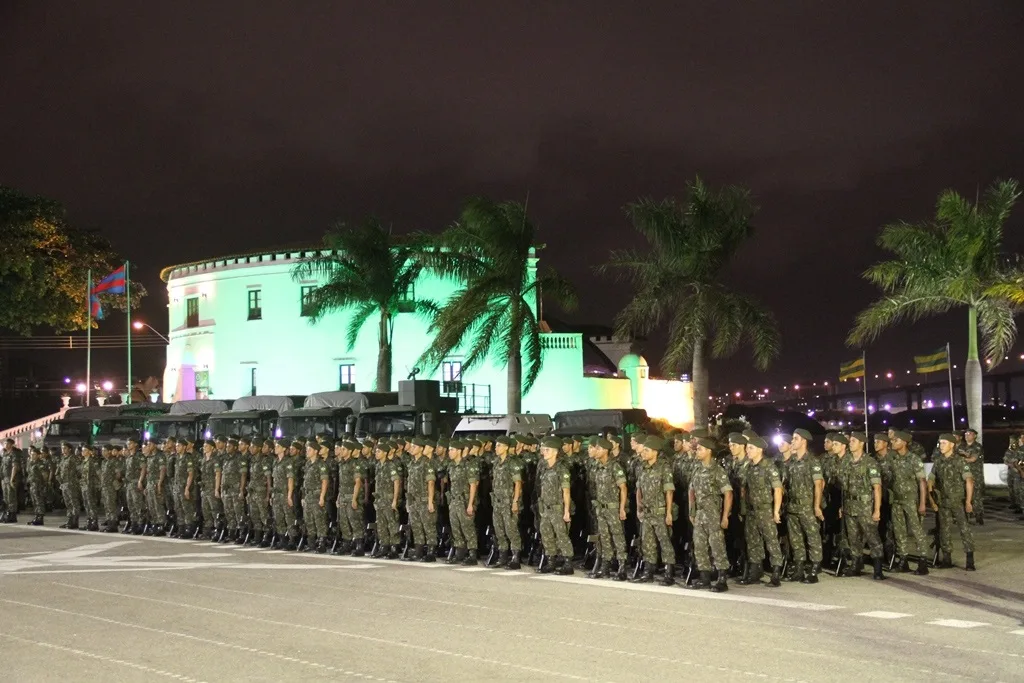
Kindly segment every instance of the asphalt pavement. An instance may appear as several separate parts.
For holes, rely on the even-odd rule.
[[[818,585],[785,584],[780,588],[734,585],[724,594],[601,580],[489,569],[291,553],[191,541],[57,530],[55,516],[43,527],[0,525],[0,656],[5,681],[335,681],[473,681],[512,680],[643,681],[688,680],[849,681],[854,679],[896,681],[1024,681],[1024,524],[998,502],[990,506],[985,527],[975,527],[978,572],[963,571],[963,553],[954,553],[955,570],[933,570],[930,576],[892,575],[885,581],[824,576]]]

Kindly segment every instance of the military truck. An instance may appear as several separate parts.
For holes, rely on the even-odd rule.
[[[168,413],[149,416],[146,422],[143,438],[147,440],[162,441],[170,437],[197,440],[203,439],[209,417],[213,414],[227,412],[230,408],[229,403],[221,400],[185,400],[176,402],[172,405]]]
[[[397,392],[359,392],[333,391],[310,394],[304,400],[302,408],[280,412],[274,434],[275,438],[293,439],[300,436],[311,438],[322,435],[338,438],[354,434],[357,416],[365,410],[375,406],[393,405],[397,402],[398,396]]]
[[[123,404],[111,406],[90,406],[76,407],[67,409],[61,418],[52,422],[47,426],[42,439],[43,446],[49,448],[58,448],[63,441],[74,447],[93,443],[94,427],[94,420],[117,415],[124,408]]]
[[[586,410],[565,411],[554,414],[554,434],[558,436],[585,435],[594,435],[603,431],[607,428],[611,428],[619,435],[627,435],[640,430],[646,430],[650,425],[650,420],[645,410],[641,409],[590,409]]]
[[[361,437],[368,435],[388,435],[408,437],[423,436],[434,438],[450,433],[460,418],[457,397],[440,397],[440,382],[432,380],[403,380],[399,382],[398,404],[365,408],[359,413],[356,424],[356,435]]]
[[[276,424],[280,414],[295,408],[295,397],[287,396],[243,396],[234,402],[229,410],[212,414],[209,416],[203,438],[212,438],[216,436],[255,437],[271,438],[275,432]]]
[[[501,435],[524,434],[536,436],[544,436],[551,432],[554,426],[551,418],[548,414],[517,413],[504,415],[467,415],[461,418],[451,437],[468,436],[479,434],[494,438]]]
[[[123,444],[130,437],[142,439],[147,420],[152,416],[166,414],[172,407],[168,404],[139,403],[121,406],[121,410],[116,414],[94,419],[93,444],[100,446],[111,444]]]

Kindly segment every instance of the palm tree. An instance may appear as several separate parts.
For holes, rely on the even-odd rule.
[[[361,329],[371,317],[377,315],[378,339],[378,354],[375,391],[390,391],[392,384],[392,344],[396,315],[401,312],[429,314],[435,310],[431,302],[408,297],[408,292],[423,268],[418,258],[423,240],[416,235],[397,241],[390,230],[373,217],[353,227],[340,223],[324,236],[324,249],[304,258],[293,268],[292,276],[295,281],[321,280],[325,282],[310,293],[303,305],[308,315],[310,324],[315,324],[331,313],[346,309],[353,309],[347,328],[346,341],[349,352],[354,347]]]
[[[635,229],[648,240],[649,250],[612,250],[608,261],[596,270],[632,284],[636,293],[616,318],[616,334],[625,337],[635,334],[647,334],[667,322],[668,344],[660,364],[663,372],[676,373],[689,364],[693,380],[695,425],[707,424],[708,377],[707,355],[717,358],[730,356],[743,345],[750,346],[756,366],[763,371],[780,351],[780,333],[774,315],[751,297],[730,290],[717,279],[740,245],[752,235],[751,220],[756,210],[746,189],[732,185],[714,191],[698,177],[687,185],[686,197],[681,203],[672,198],[659,201],[644,199],[624,207]]]
[[[531,278],[530,260],[534,257],[534,228],[527,218],[526,205],[515,202],[497,202],[484,198],[473,198],[466,203],[458,221],[435,240],[434,247],[425,254],[424,262],[429,269],[465,285],[441,307],[431,326],[433,341],[421,358],[422,363],[435,369],[455,349],[466,348],[462,369],[470,369],[490,356],[507,367],[507,413],[521,412],[522,398],[534,385],[542,366],[540,327],[536,308],[542,295],[565,308],[575,307],[576,299],[573,288],[550,268]]]
[[[848,344],[862,346],[874,340],[886,329],[906,320],[913,322],[925,317],[947,313],[955,308],[966,307],[968,315],[968,355],[965,370],[965,385],[969,426],[981,434],[982,369],[978,353],[978,335],[980,331],[986,357],[994,368],[1012,347],[1016,337],[1015,315],[1024,300],[1024,268],[1003,254],[1003,225],[1020,194],[1016,180],[995,182],[974,204],[951,189],[940,193],[934,222],[917,225],[901,222],[882,227],[877,244],[894,255],[895,259],[878,263],[864,272],[864,278],[882,289],[883,296],[860,313],[848,337]]]

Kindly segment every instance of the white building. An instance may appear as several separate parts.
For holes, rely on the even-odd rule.
[[[339,312],[311,325],[303,310],[303,296],[319,284],[316,280],[295,282],[291,270],[308,251],[288,250],[249,253],[172,266],[160,273],[168,288],[169,342],[163,387],[165,401],[204,398],[232,399],[249,394],[298,395],[343,389],[362,391],[374,390],[377,353],[377,325],[372,317],[364,326],[352,351],[345,347],[348,312]],[[692,384],[649,379],[646,361],[632,354],[622,358],[618,370],[580,333],[543,333],[543,367],[537,382],[523,400],[523,411],[553,414],[557,411],[592,408],[645,408],[650,416],[681,426],[693,424]],[[417,378],[442,380],[443,394],[460,396],[460,409],[497,413],[506,413],[506,369],[490,363],[462,372],[462,355],[454,354],[435,370],[423,368]],[[393,385],[411,373],[427,344],[428,322],[411,313],[397,316],[393,345]],[[424,273],[407,295],[443,303],[458,289],[457,283]],[[606,365],[604,376],[594,376],[594,365]],[[529,272],[535,273],[537,259],[532,259]]]

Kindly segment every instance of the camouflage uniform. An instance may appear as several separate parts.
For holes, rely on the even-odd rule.
[[[215,451],[208,458],[204,455],[199,467],[200,475],[200,484],[203,534],[210,535],[214,532],[214,526],[218,516],[222,511],[221,499],[215,497],[216,473],[218,469],[218,455]]]
[[[337,501],[338,515],[338,530],[339,538],[343,541],[362,540],[365,526],[361,494],[357,502],[356,509],[352,509],[352,498],[355,493],[356,479],[362,480],[362,487],[366,486],[365,468],[362,459],[354,452],[348,459],[339,462],[338,477],[338,497]],[[436,526],[434,532],[436,539]]]
[[[99,511],[100,477],[100,463],[94,453],[81,458],[79,469],[79,482],[83,506],[90,524],[98,520]]]
[[[480,469],[478,459],[470,457],[464,457],[460,462],[450,461],[448,467],[449,484],[448,501],[453,547],[467,550],[467,554],[474,556],[477,550],[477,532],[475,524],[475,513],[471,518],[466,511],[468,506],[470,488],[471,484],[479,482]]]
[[[12,517],[18,512],[18,492],[20,464],[17,449],[5,449],[0,454],[0,487],[7,514]]]
[[[1024,452],[1019,447],[1008,449],[1004,455],[1004,463],[1007,468],[1007,482],[1010,505],[1020,508],[1024,502],[1024,485],[1020,473],[1016,467],[1017,463],[1024,459]]]
[[[47,481],[49,473],[48,463],[42,453],[31,454],[27,468],[27,478],[34,515],[40,520],[45,515],[47,494]]]
[[[314,539],[324,540],[327,534],[326,493],[324,497],[324,505],[320,506],[322,483],[330,481],[329,469],[326,462],[318,458],[306,460],[303,478],[303,518],[311,546]]]
[[[883,476],[890,482],[890,511],[896,554],[903,559],[911,554],[923,559],[927,552],[927,544],[919,512],[920,497],[919,484],[925,480],[924,465],[917,456],[909,452],[905,455],[901,455],[896,451],[889,451],[882,468]],[[908,533],[912,542],[908,545]]]
[[[247,485],[247,496],[249,507],[249,517],[253,532],[253,538],[263,535],[270,525],[270,505],[268,501],[268,486],[272,475],[274,458],[268,453],[264,453],[262,449],[252,456],[249,468],[249,477]]]
[[[783,487],[776,465],[767,458],[763,457],[756,465],[750,460],[743,471],[743,482],[746,489],[746,499],[749,504],[744,525],[748,562],[759,567],[764,559],[766,546],[772,567],[782,567],[783,559],[774,517],[774,489]]]
[[[938,457],[934,463],[928,479],[933,488],[939,509],[937,515],[940,551],[945,554],[951,553],[951,534],[954,525],[958,528],[965,552],[974,553],[973,535],[967,523],[965,508],[966,494],[965,482],[974,478],[969,465],[960,458],[952,455]]]
[[[516,482],[522,482],[524,465],[521,459],[510,452],[503,461],[497,456],[494,460],[491,471],[492,498],[492,518],[494,531],[500,551],[510,550],[517,553],[523,547],[519,528],[519,513],[512,513],[512,504]]]
[[[722,516],[723,494],[733,489],[725,472],[713,459],[707,467],[698,462],[691,472],[690,490],[694,495],[694,501],[691,513],[693,520],[693,555],[699,571],[709,573],[712,569],[712,565],[724,570],[728,565],[723,531],[721,527]]]
[[[199,488],[195,486],[197,475],[197,455],[186,451],[177,456],[174,481],[174,497],[176,505],[176,514],[179,526],[184,524],[191,528],[196,523],[196,492]],[[188,479],[191,474],[193,478],[193,484],[191,489],[187,489]],[[187,492],[189,497],[185,498]]]
[[[177,467],[178,459],[174,445],[171,446],[163,451],[163,459],[166,469],[165,471],[163,505],[165,510],[172,511],[175,515],[175,521],[181,520],[178,514],[180,503],[176,498],[175,475]]]
[[[60,485],[67,517],[67,525],[76,527],[82,504],[79,476],[81,461],[81,456],[75,453],[73,449],[68,449],[67,453],[61,457],[57,469],[57,478]]]
[[[245,522],[245,498],[241,491],[242,479],[247,472],[247,457],[237,450],[232,453],[226,453],[220,466],[221,474],[221,482],[220,491],[228,530],[233,531],[239,529]]]
[[[570,560],[573,555],[573,547],[568,535],[568,527],[564,520],[563,497],[562,491],[571,488],[571,475],[566,465],[558,459],[551,468],[542,460],[537,463],[537,479],[539,487],[539,502],[540,532],[546,555],[550,557],[559,556]]]
[[[805,561],[820,565],[823,559],[820,524],[814,512],[814,499],[816,482],[823,481],[822,466],[816,457],[808,452],[803,457],[793,456],[786,463],[783,469],[784,482],[786,493],[787,528],[794,562],[801,563]]]
[[[975,519],[981,523],[984,516],[984,496],[985,492],[984,473],[984,455],[983,448],[980,442],[976,440],[973,444],[968,445],[965,441],[960,444],[956,452],[961,458],[976,457],[975,461],[969,464],[970,469],[974,483],[974,493],[972,501],[973,512]]]
[[[675,490],[672,468],[659,456],[658,460],[640,470],[637,483],[641,496],[642,533],[641,538],[642,554],[645,562],[653,564],[657,562],[660,547],[661,558],[666,566],[673,566],[676,560],[669,527],[666,524],[666,515],[672,511],[666,509],[666,492]]]
[[[402,482],[401,464],[394,460],[385,460],[376,462],[374,501],[374,508],[376,515],[375,526],[379,548],[389,548],[399,543],[398,526],[398,512],[392,508],[394,493],[394,482]],[[475,540],[475,533],[471,534]],[[465,511],[463,505],[463,516]]]
[[[842,513],[845,524],[849,546],[857,563],[861,564],[864,545],[868,545],[872,559],[877,560],[883,558],[883,550],[878,532],[877,523],[873,521],[873,485],[881,486],[881,476],[876,461],[870,456],[864,455],[857,461],[848,453],[843,459],[843,464],[839,471],[839,476],[843,498]]]
[[[594,498],[591,503],[595,513],[600,556],[605,560],[626,560],[627,553],[622,522],[619,518],[620,500],[620,485],[626,484],[626,473],[618,461],[610,460],[604,465],[595,460],[592,472],[594,483]]]
[[[436,471],[432,460],[422,456],[412,460],[408,467],[406,494],[406,502],[409,522],[414,543],[431,550],[437,546],[437,519],[436,506],[432,513],[429,509],[430,505],[437,502],[428,498],[429,489],[427,483],[436,481]],[[350,503],[351,493],[351,488],[346,503]]]
[[[116,526],[118,522],[118,499],[117,495],[119,474],[121,474],[119,460],[111,455],[103,457],[100,472],[100,484],[101,498],[104,515],[104,524],[110,527]]]
[[[295,526],[296,519],[295,500],[291,501],[292,505],[288,505],[288,479],[297,480],[295,457],[287,454],[275,460],[272,472],[272,500],[275,531],[280,540],[291,535]]]
[[[146,459],[138,449],[133,454],[126,452],[124,458],[126,501],[129,512],[130,521],[134,528],[144,525],[146,521],[146,507],[145,492],[138,489],[138,485]]]
[[[165,456],[157,450],[146,459],[146,496],[150,523],[158,526],[164,523],[166,509],[165,504],[165,498],[162,487],[158,493],[161,475],[160,470],[165,468]],[[166,480],[166,469],[164,473]]]

